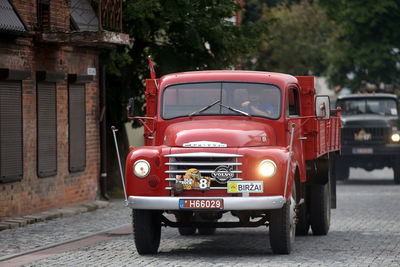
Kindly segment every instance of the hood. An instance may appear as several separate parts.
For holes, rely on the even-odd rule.
[[[276,141],[276,137],[273,128],[270,126],[265,124],[247,120],[191,120],[177,123],[170,125],[166,128],[165,134],[164,145],[175,147],[243,147],[275,145]]]
[[[369,114],[363,114],[361,115],[355,115],[347,116],[349,115],[343,116],[341,117],[342,125],[342,126],[359,127],[388,127],[391,125],[395,124],[395,122],[398,118],[395,116],[385,116]]]

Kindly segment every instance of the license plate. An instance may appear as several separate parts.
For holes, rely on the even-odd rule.
[[[353,148],[352,151],[353,154],[373,154],[373,148]]]
[[[263,182],[261,181],[234,181],[232,182],[228,182],[227,192],[230,193],[263,193]]]
[[[223,199],[180,199],[179,202],[179,208],[182,209],[215,209],[219,210],[223,209]]]

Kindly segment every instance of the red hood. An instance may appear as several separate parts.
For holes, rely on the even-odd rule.
[[[165,134],[164,144],[168,146],[176,147],[189,146],[187,147],[206,146],[242,147],[275,145],[276,139],[273,128],[268,125],[252,121],[236,120],[190,120],[169,125],[166,129]]]

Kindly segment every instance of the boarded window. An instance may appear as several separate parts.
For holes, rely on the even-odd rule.
[[[57,119],[56,96],[56,84],[52,82],[38,82],[37,85],[37,132],[38,138],[37,140],[38,144],[37,153],[38,158],[37,165],[38,177],[45,177],[57,175]]]
[[[84,171],[86,164],[86,123],[85,100],[85,84],[69,83],[69,172],[75,172]]]
[[[0,182],[8,182],[21,180],[23,176],[23,147],[22,116],[22,94],[21,81],[0,81]]]

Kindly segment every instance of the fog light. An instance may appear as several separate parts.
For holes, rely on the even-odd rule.
[[[273,176],[276,172],[276,170],[277,168],[275,163],[271,160],[263,160],[259,165],[259,173],[264,177],[269,177]]]
[[[140,160],[136,161],[133,168],[134,172],[135,175],[140,178],[144,178],[145,177],[149,174],[150,170],[150,164],[145,160]]]
[[[400,140],[400,134],[396,133],[394,134],[392,134],[391,138],[393,142],[399,142]]]

